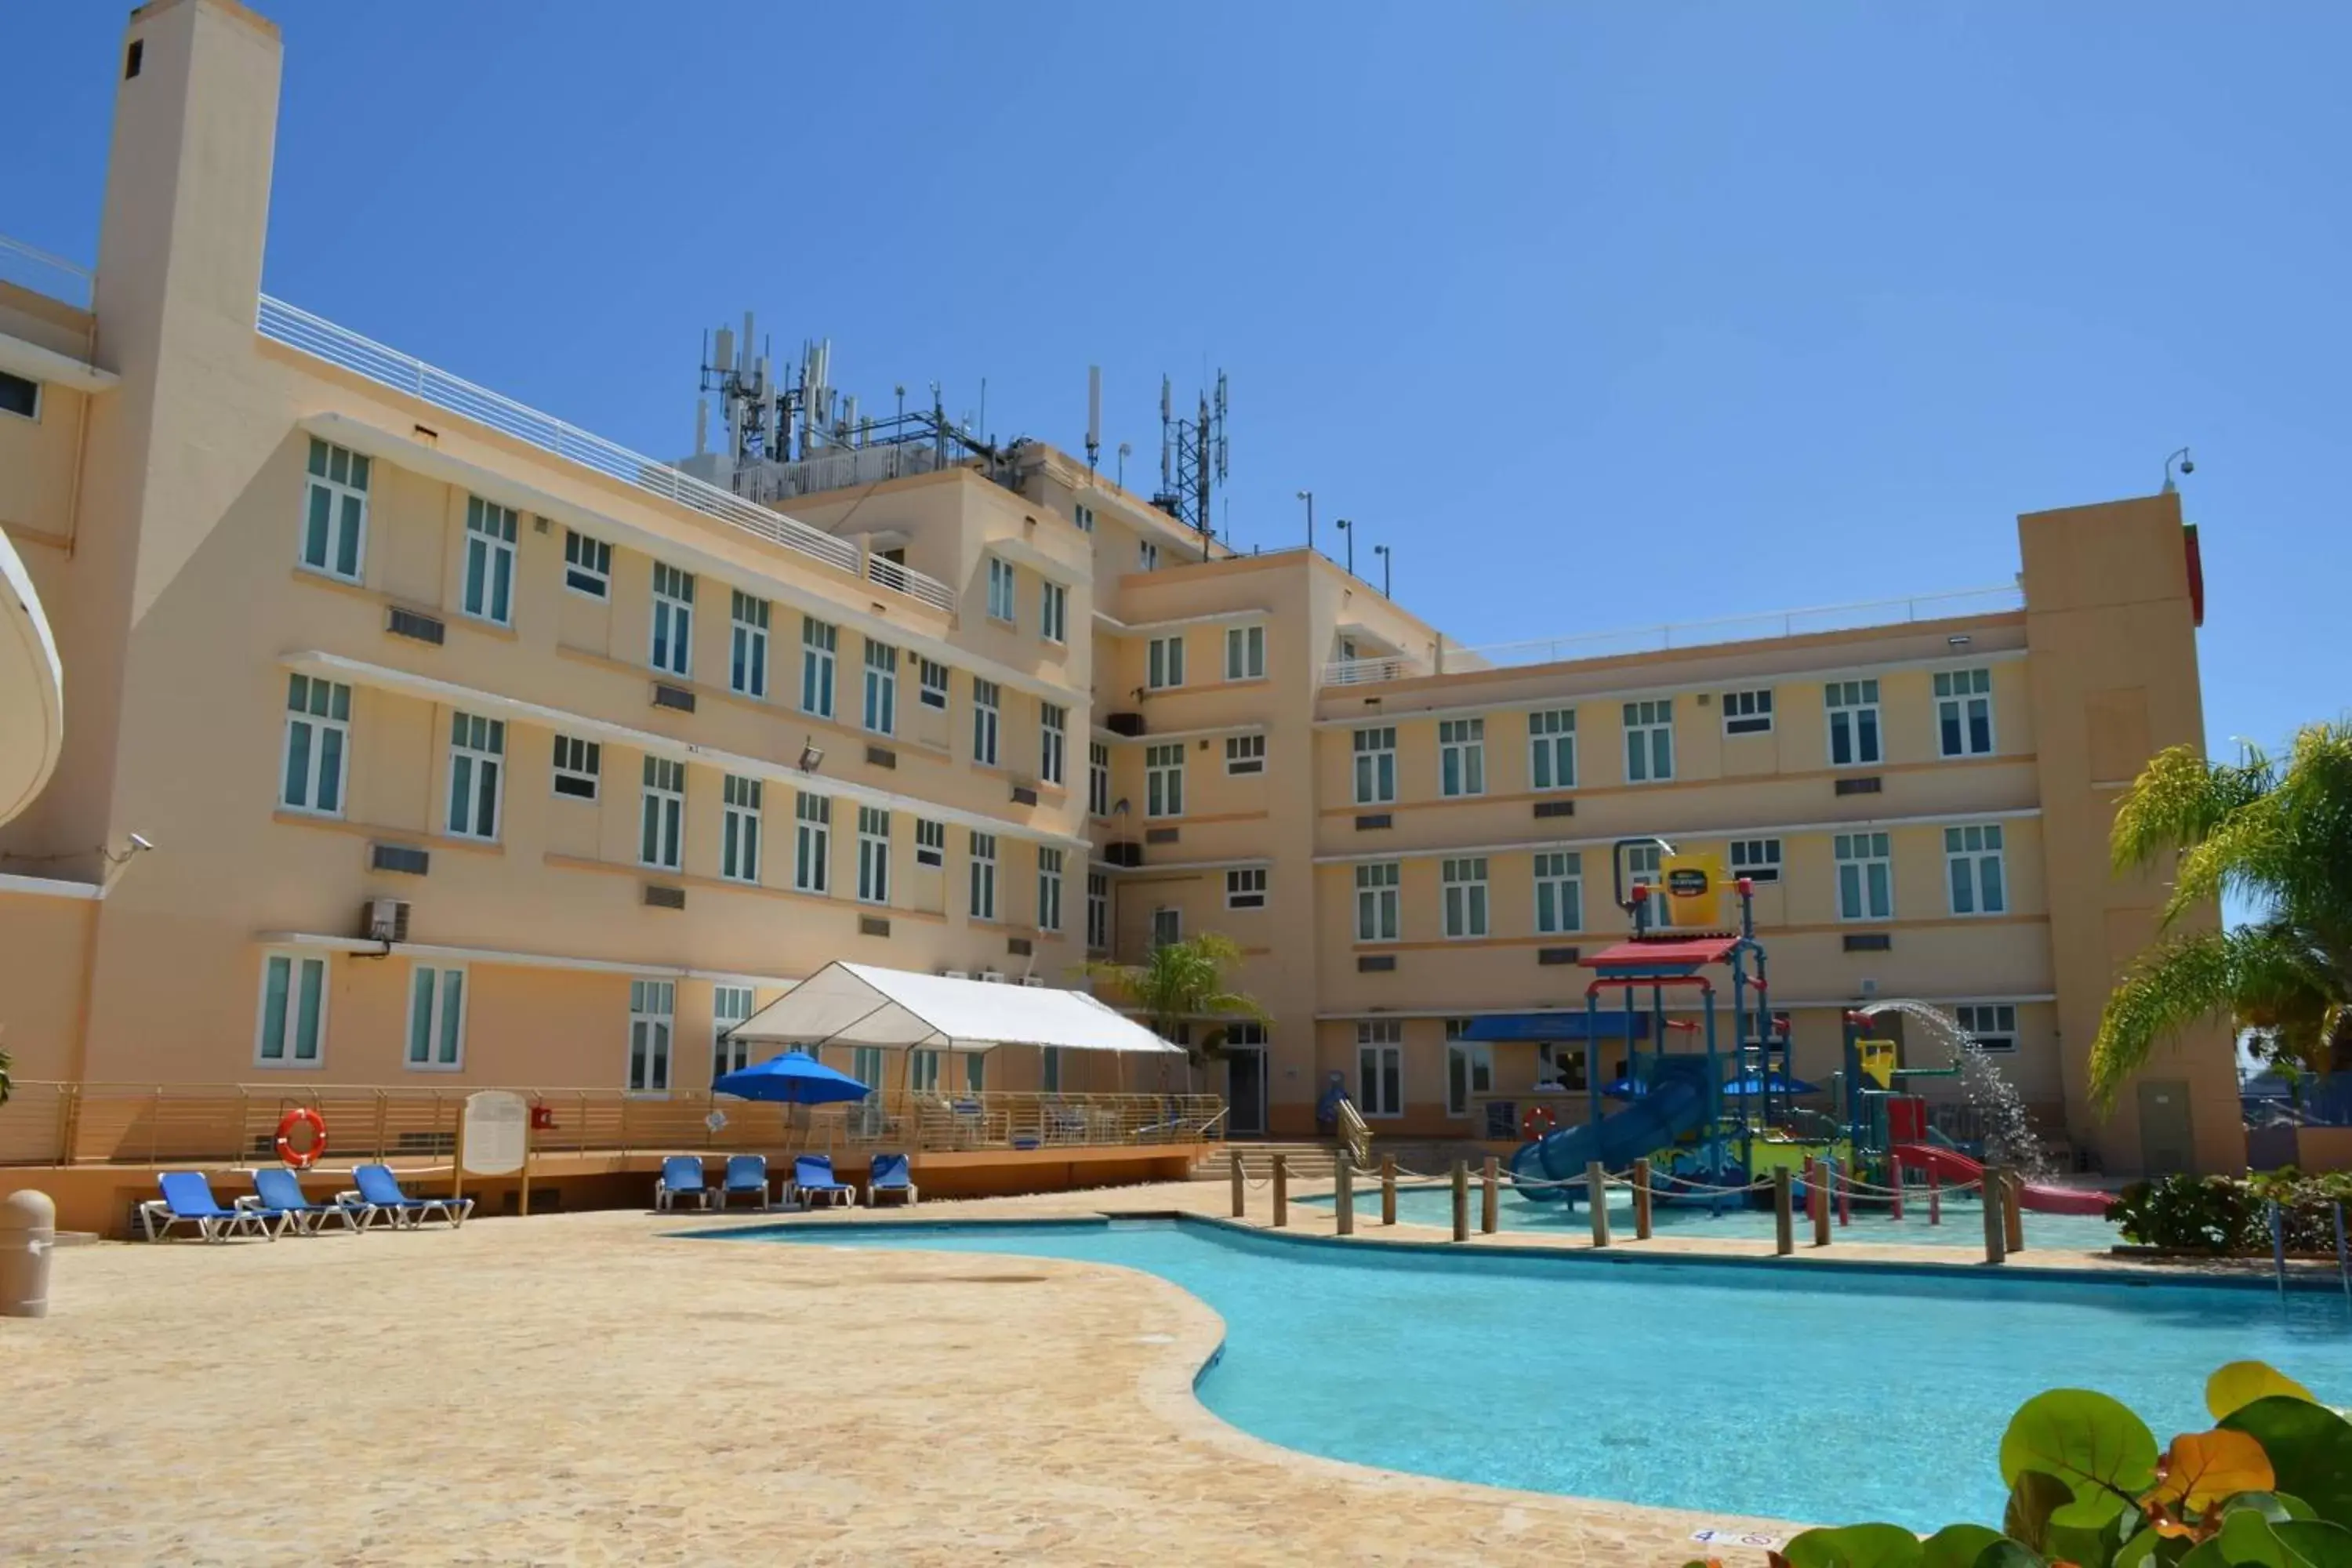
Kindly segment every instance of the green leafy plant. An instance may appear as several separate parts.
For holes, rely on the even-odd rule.
[[[2216,1426],[2160,1445],[2147,1425],[2122,1403],[2090,1390],[2060,1389],[2036,1395],[2016,1412],[2000,1445],[2000,1465],[2010,1492],[2001,1527],[1957,1522],[1923,1538],[1902,1527],[1880,1521],[1803,1531],[1771,1557],[1772,1568],[2352,1568],[2352,1426],[2295,1382],[2258,1361],[2224,1365],[2207,1381],[2206,1404]]]
[[[2290,1170],[2242,1177],[2178,1175],[2127,1185],[2108,1210],[2108,1217],[2120,1225],[2126,1240],[2139,1245],[2217,1254],[2266,1253],[2271,1247],[2270,1204],[2279,1205],[2290,1251],[2332,1253],[2335,1244],[2335,1208],[2341,1203],[2352,1215],[2352,1172],[2309,1175]]]
[[[1144,964],[1135,965],[1097,961],[1083,966],[1086,975],[1110,983],[1141,1008],[1155,1033],[1169,1040],[1185,1042],[1189,1067],[1200,1066],[1220,1052],[1226,1032],[1223,1019],[1236,1016],[1258,1022],[1268,1021],[1265,1009],[1248,994],[1229,989],[1226,970],[1240,963],[1244,952],[1232,939],[1213,931],[1152,947]],[[1192,1024],[1198,1019],[1212,1023],[1196,1042],[1192,1037]]]

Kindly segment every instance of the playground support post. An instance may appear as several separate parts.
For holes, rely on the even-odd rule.
[[[1897,1223],[1904,1221],[1906,1205],[1905,1190],[1905,1171],[1900,1160],[1890,1152],[1887,1162],[1888,1184],[1891,1193],[1891,1217]]]
[[[1651,1176],[1651,1166],[1647,1157],[1635,1160],[1633,1168],[1634,1223],[1636,1239],[1645,1241],[1651,1238],[1653,1231]]]
[[[1785,1165],[1774,1170],[1773,1180],[1775,1215],[1775,1248],[1777,1256],[1790,1256],[1794,1250],[1793,1201],[1791,1173]]]
[[[1604,1248],[1611,1245],[1610,1224],[1607,1205],[1607,1179],[1603,1165],[1598,1160],[1588,1163],[1586,1179],[1591,1215],[1592,1246],[1596,1248]]]
[[[1353,1162],[1349,1152],[1343,1148],[1336,1152],[1334,1161],[1335,1172],[1334,1205],[1337,1234],[1342,1237],[1352,1236],[1354,1231],[1353,1179]]]
[[[1452,1198],[1452,1237],[1456,1243],[1466,1241],[1469,1233],[1467,1193],[1467,1166],[1465,1161],[1458,1159],[1453,1163],[1451,1193]]]
[[[2001,1173],[2005,1250],[2010,1253],[2022,1252],[2025,1248],[2022,1221],[2021,1197],[2023,1184],[2021,1173],[2011,1167],[2003,1167]]]
[[[1276,1152],[1272,1157],[1272,1226],[1285,1228],[1287,1225],[1287,1178],[1286,1157],[1283,1152]]]
[[[1931,1164],[1927,1171],[1928,1214],[1928,1224],[1932,1226],[1941,1226],[1941,1211],[1940,1178],[1935,1168]]]
[[[1481,1226],[1481,1234],[1493,1235],[1499,1229],[1499,1176],[1498,1159],[1490,1154],[1485,1159],[1483,1172]]]
[[[1397,1201],[1396,1196],[1397,1166],[1393,1153],[1384,1153],[1381,1158],[1381,1225],[1391,1227],[1396,1224]]]
[[[2002,1215],[2005,1184],[1995,1173],[1988,1171],[1983,1182],[1983,1207],[1985,1261],[1989,1264],[2002,1264],[2006,1256],[2006,1232]]]
[[[1231,1193],[1231,1208],[1232,1217],[1238,1220],[1245,1217],[1246,1204],[1245,1200],[1246,1184],[1244,1166],[1239,1151],[1227,1144]]]

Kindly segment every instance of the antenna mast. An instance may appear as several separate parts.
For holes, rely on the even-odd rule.
[[[1203,560],[1208,558],[1213,535],[1213,491],[1226,483],[1228,459],[1226,424],[1228,396],[1226,374],[1218,371],[1213,394],[1205,390],[1198,395],[1196,417],[1186,419],[1174,417],[1171,380],[1163,374],[1161,404],[1162,438],[1160,489],[1152,504],[1195,529],[1202,535]]]

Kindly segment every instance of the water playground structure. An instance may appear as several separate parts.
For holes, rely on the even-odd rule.
[[[1509,1168],[1514,1188],[1529,1202],[1575,1204],[1594,1164],[1613,1174],[1646,1160],[1652,1202],[1727,1208],[1763,1201],[1777,1169],[1843,1184],[1845,1203],[1858,1194],[1899,1203],[1908,1182],[1969,1186],[1985,1179],[1984,1162],[1935,1128],[1915,1082],[1962,1076],[1958,1057],[1942,1067],[1903,1066],[1900,1042],[1870,1033],[1883,1013],[1931,1014],[1959,1040],[1957,1026],[1920,1003],[1880,1003],[1843,1016],[1843,1065],[1832,1076],[1828,1113],[1796,1103],[1821,1091],[1793,1075],[1790,1016],[1770,1010],[1767,950],[1754,933],[1752,879],[1741,877],[1727,884],[1738,905],[1736,930],[1701,929],[1719,914],[1727,880],[1715,856],[1679,854],[1662,838],[1621,839],[1612,848],[1613,900],[1632,917],[1633,936],[1586,959],[1596,973],[1585,991],[1587,1120],[1572,1126],[1549,1126],[1532,1112]],[[2103,1215],[2107,1195],[2027,1182],[2018,1191],[2021,1207],[2051,1213]],[[1622,1009],[1625,1062],[1618,1079],[1604,1084],[1596,1054],[1602,1038],[1602,997],[1612,992]],[[1674,930],[1652,931],[1653,885],[1623,874],[1627,849],[1656,847],[1659,875]],[[1668,994],[1696,991],[1697,1017],[1668,1016]],[[1721,1031],[1721,998],[1728,997],[1728,1043]]]

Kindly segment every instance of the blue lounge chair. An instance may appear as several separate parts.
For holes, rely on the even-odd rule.
[[[273,1241],[283,1222],[274,1225],[257,1212],[219,1206],[212,1194],[206,1177],[200,1172],[168,1172],[160,1175],[161,1198],[142,1201],[137,1214],[148,1241],[163,1240],[175,1226],[191,1225],[205,1242],[221,1241],[236,1235],[257,1235]]]
[[[358,1220],[352,1210],[341,1204],[314,1203],[307,1198],[295,1173],[282,1167],[258,1168],[252,1173],[256,1194],[236,1200],[238,1209],[261,1215],[283,1231],[289,1229],[299,1234],[315,1235],[328,1220],[339,1220],[347,1230],[358,1230]]]
[[[457,1226],[470,1215],[475,1200],[468,1198],[410,1198],[401,1188],[390,1167],[379,1163],[355,1167],[352,1175],[358,1190],[338,1194],[337,1204],[352,1210],[361,1229],[381,1220],[392,1228],[415,1228],[425,1219],[437,1217]]]
[[[902,1153],[877,1153],[871,1157],[866,1190],[866,1205],[870,1208],[876,1205],[881,1194],[898,1194],[910,1206],[918,1203],[918,1191],[910,1177],[908,1155]]]
[[[765,1156],[758,1154],[735,1154],[727,1159],[718,1205],[723,1210],[731,1199],[740,1196],[755,1197],[761,1211],[766,1213],[772,1206]]]
[[[812,1206],[815,1198],[821,1197],[829,1203],[835,1201],[855,1206],[856,1192],[852,1185],[836,1180],[829,1155],[802,1155],[795,1160],[792,1186],[803,1205]]]
[[[714,1194],[706,1183],[703,1163],[698,1156],[673,1155],[665,1158],[656,1183],[654,1203],[656,1212],[672,1210],[681,1199],[690,1199],[699,1207],[709,1208]]]

